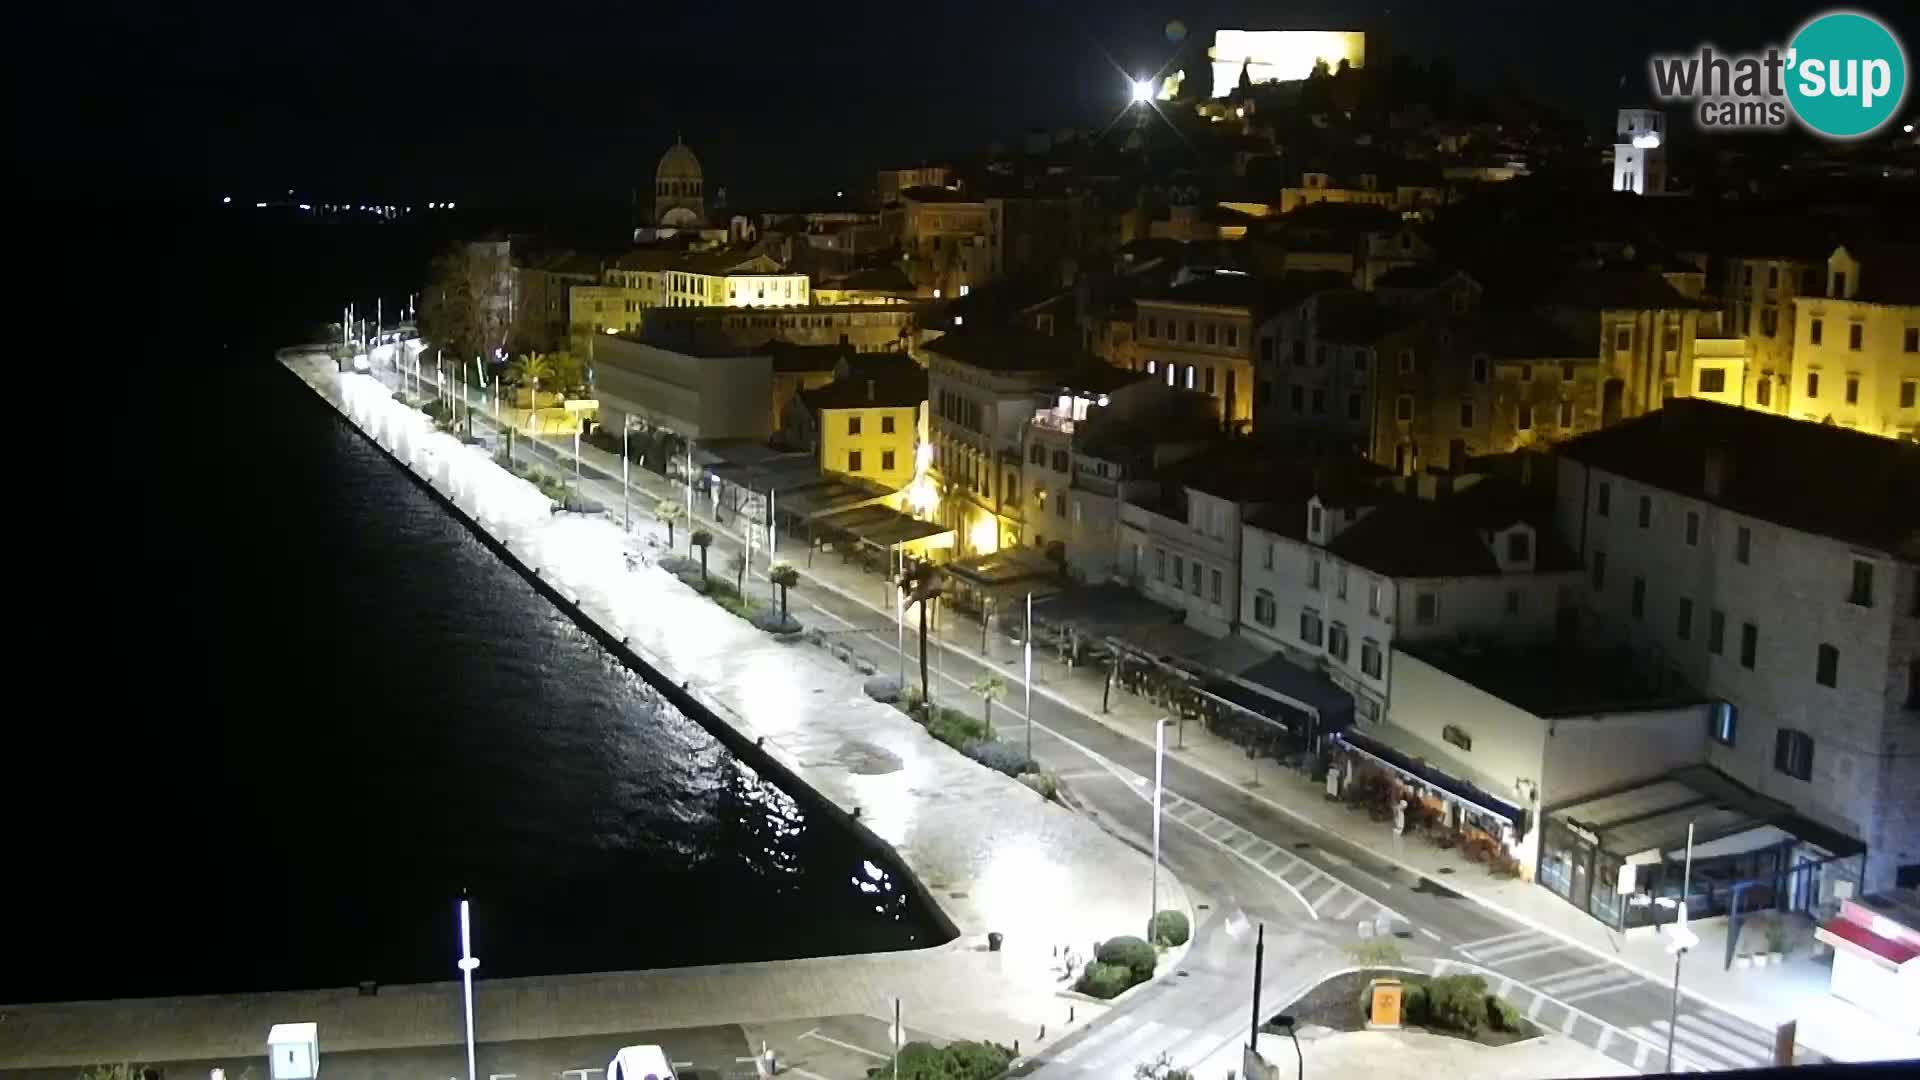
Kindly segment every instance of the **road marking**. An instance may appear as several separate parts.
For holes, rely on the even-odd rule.
[[[1634,1060],[1634,1068],[1638,1071],[1645,1071],[1649,1054],[1649,1045],[1645,1042],[1638,1042]]]
[[[1530,930],[1522,929],[1493,937],[1462,943],[1460,949],[1477,949],[1481,947],[1514,940],[1531,936],[1534,932]]]
[[[1747,1046],[1748,1051],[1770,1062],[1774,1051],[1771,1039],[1741,1030],[1716,1017],[1704,1013],[1690,1012],[1682,1014],[1681,1019],[1683,1032],[1689,1023],[1701,1029],[1707,1034],[1724,1038],[1729,1046]]]
[[[1610,1027],[1602,1026],[1600,1037],[1595,1046],[1596,1051],[1600,1053],[1605,1054],[1613,1038],[1614,1030]]]
[[[1627,977],[1614,979],[1603,984],[1591,986],[1574,991],[1560,994],[1561,999],[1569,1002],[1589,999],[1625,990],[1637,988],[1645,983],[1639,976],[1623,972]]]
[[[790,1065],[782,1066],[782,1072],[789,1073],[802,1077],[806,1080],[828,1080],[828,1078],[819,1075],[803,1068]],[[741,1062],[755,1062],[752,1058],[736,1059]]]
[[[1443,940],[1439,934],[1425,927],[1421,927],[1420,932],[1434,941],[1441,941]]]
[[[891,1054],[881,1053],[822,1034],[816,1030],[805,1033],[801,1038],[811,1038],[834,1045],[843,1049],[881,1060],[891,1061]]]
[[[1589,976],[1596,972],[1618,970],[1609,962],[1602,961],[1569,969],[1535,980],[1535,985],[1541,989],[1556,993],[1563,988],[1569,988],[1594,981]]]
[[[1727,1068],[1749,1067],[1757,1063],[1746,1053],[1726,1046],[1691,1030],[1683,1024],[1678,1030],[1676,1040],[1676,1056],[1683,1047],[1689,1056],[1708,1068],[1722,1067]],[[1648,1027],[1660,1039],[1668,1038],[1669,1024],[1664,1018],[1652,1022]]]
[[[1344,920],[1350,917],[1354,911],[1367,902],[1369,898],[1356,891],[1354,900],[1338,913],[1335,918]]]
[[[1309,903],[1317,911],[1324,905],[1345,886],[1336,881],[1327,889]]]
[[[1109,1045],[1108,1052],[1096,1059],[1096,1063],[1112,1062],[1117,1059],[1124,1061],[1128,1067],[1125,1074],[1130,1074],[1133,1061],[1127,1060],[1144,1048],[1153,1044],[1163,1031],[1185,1029],[1172,1029],[1155,1021],[1146,1020],[1125,1039]]]
[[[1542,994],[1534,993],[1532,1001],[1526,1011],[1527,1018],[1531,1020],[1537,1020],[1547,1000]],[[1503,986],[1503,994],[1509,991]]]
[[[1132,1026],[1135,1021],[1134,1015],[1128,1014],[1116,1018],[1104,1025],[1097,1024],[1084,1029],[1080,1040],[1065,1050],[1048,1058],[1050,1062],[1065,1065],[1070,1064],[1089,1049],[1100,1044],[1103,1036],[1109,1036],[1113,1033],[1123,1031]]]
[[[1577,1016],[1570,1008],[1564,1011],[1564,1018],[1560,1026],[1563,1033],[1569,1037],[1573,1036],[1575,1028],[1577,1024]]]

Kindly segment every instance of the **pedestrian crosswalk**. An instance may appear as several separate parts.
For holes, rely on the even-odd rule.
[[[1764,1067],[1771,1063],[1773,1055],[1772,1038],[1759,1029],[1723,1014],[1682,1011],[1676,1032],[1665,1018],[1627,1029],[1628,1034],[1641,1041],[1635,1067],[1664,1068],[1669,1033],[1673,1033],[1675,1071],[1712,1071]]]
[[[1395,911],[1328,874],[1325,870],[1184,797],[1166,791],[1162,797],[1162,817],[1193,831],[1196,835],[1278,883],[1316,918],[1358,921],[1363,919],[1373,921],[1383,917],[1396,921],[1405,922]]]
[[[1047,1056],[1042,1066],[1033,1075],[1039,1077],[1131,1077],[1137,1065],[1153,1062],[1163,1053],[1176,1060],[1196,1033],[1192,1028],[1142,1018],[1135,1014],[1124,1014],[1087,1032],[1077,1041],[1058,1052]]]
[[[1576,953],[1580,951],[1564,940],[1532,930],[1522,930],[1462,945],[1455,950],[1463,956],[1480,964],[1501,964],[1518,962],[1559,952]]]

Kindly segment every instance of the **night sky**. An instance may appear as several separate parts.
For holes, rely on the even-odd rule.
[[[507,200],[625,197],[679,130],[704,158],[710,185],[727,185],[736,205],[831,189],[876,167],[1017,138],[1026,127],[1100,123],[1123,104],[1127,85],[1108,57],[1133,70],[1153,70],[1172,52],[1162,28],[1177,16],[1202,47],[1215,26],[1387,29],[1392,47],[1420,58],[1448,55],[1468,89],[1513,84],[1598,126],[1617,103],[1642,96],[1646,53],[1712,42],[1734,48],[1780,40],[1824,4],[1758,0],[1738,5],[1667,0],[1344,3],[1144,3],[1139,0],[986,0],[976,3],[567,2],[197,3],[108,2],[94,5],[33,5],[34,14],[9,13],[4,44],[18,144],[47,153],[48,170],[31,177],[70,197],[263,198],[291,187],[320,198]],[[1890,16],[1908,1],[1884,0],[1868,9]]]

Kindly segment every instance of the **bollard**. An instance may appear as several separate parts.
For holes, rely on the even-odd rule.
[[[1068,1023],[1071,1024],[1075,1022],[1075,1007],[1070,1004],[1069,1011]]]
[[[1040,1025],[1037,1041],[1043,1041],[1046,1037],[1046,1025]]]

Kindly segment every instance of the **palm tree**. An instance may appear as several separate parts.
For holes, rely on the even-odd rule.
[[[541,378],[551,379],[555,371],[555,366],[549,355],[530,351],[518,358],[512,366],[511,375],[516,383],[531,386],[529,425],[531,431],[538,406],[538,394]]]
[[[685,513],[685,509],[678,500],[663,498],[658,501],[655,508],[655,517],[666,525],[668,533],[668,548],[672,549],[674,542],[674,530],[675,524]]]
[[[712,532],[703,528],[692,530],[690,538],[690,545],[699,550],[701,564],[703,585],[708,581],[708,549],[714,539]]]
[[[969,689],[983,698],[983,716],[988,738],[992,738],[991,712],[993,701],[1002,696],[1006,690],[1006,681],[996,674],[986,674],[977,679],[970,685]]]
[[[781,614],[783,624],[788,620],[788,591],[799,582],[798,570],[789,563],[782,561],[774,564],[769,571],[769,579],[779,590]]]

